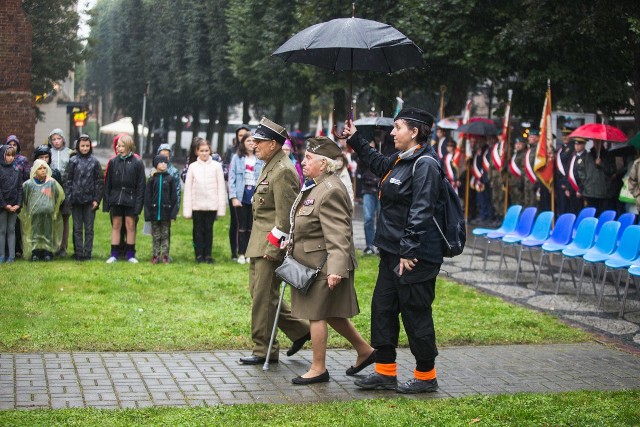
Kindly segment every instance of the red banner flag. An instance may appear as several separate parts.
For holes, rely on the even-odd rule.
[[[540,138],[537,147],[535,160],[533,169],[541,183],[551,192],[553,191],[552,187],[554,174],[553,142],[551,111],[552,111],[551,102],[551,90],[549,86],[546,94],[540,126]]]
[[[455,151],[453,158],[453,166],[460,170],[466,159],[471,157],[471,153],[469,145],[466,140],[467,139],[465,134],[460,134],[460,141]],[[463,125],[469,123],[470,117],[472,102],[470,98],[466,103],[462,121]]]

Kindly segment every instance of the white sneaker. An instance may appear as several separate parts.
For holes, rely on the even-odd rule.
[[[133,257],[131,258],[130,258],[127,260],[128,262],[136,264],[140,262],[134,257]]]
[[[250,258],[248,257],[246,257],[245,260],[246,263],[250,263]]]
[[[240,264],[245,264],[246,262],[244,255],[240,255],[237,260],[237,263]]]
[[[117,258],[112,256],[106,260],[106,263],[110,264],[113,263],[117,262]]]

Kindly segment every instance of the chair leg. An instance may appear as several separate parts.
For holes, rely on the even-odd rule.
[[[576,301],[579,301],[580,298],[582,293],[582,286],[584,274],[585,266],[586,266],[586,262],[583,258],[581,268],[579,281],[579,285],[577,290]]]
[[[624,292],[619,313],[619,318],[623,318],[624,314],[625,306],[628,292],[629,284],[630,280],[634,280],[634,285],[635,283],[635,278],[631,279],[632,275],[631,274],[627,274],[627,278],[626,280]]]
[[[483,274],[486,270],[487,261],[489,248],[490,243],[490,239],[487,239],[486,245],[485,248],[484,256],[483,269]]]
[[[542,251],[540,258],[538,270],[536,276],[536,281],[535,290],[537,291],[539,287],[539,281],[541,273],[543,262],[547,254],[546,252]]]
[[[519,245],[518,259],[517,263],[515,279],[515,284],[519,283],[518,282],[519,274],[521,265],[522,257],[522,253],[524,249],[525,248],[521,245]]]
[[[599,279],[600,275],[599,270],[600,270],[600,266],[591,264],[591,274],[592,272],[591,278],[591,282],[593,289],[594,293],[594,297],[598,297],[597,290],[597,282]],[[593,272],[593,271],[593,267],[595,267],[595,276]],[[604,273],[606,276],[606,266],[605,269]]]
[[[504,254],[505,245],[504,244],[501,240],[500,243],[500,247],[501,245],[500,252],[500,257],[498,271],[501,271],[502,264],[504,261],[505,269],[507,268],[506,258]]]
[[[616,295],[619,302],[620,299],[620,295],[619,288],[623,269],[619,269],[619,271],[617,279],[615,283],[615,287]]]
[[[576,280],[573,267],[571,264],[571,260],[569,260],[569,265],[572,281],[573,281],[574,289],[577,288]],[[578,260],[574,260],[575,262],[577,264],[577,261]],[[577,268],[577,266],[576,264],[576,268]]]
[[[565,256],[563,255],[561,255],[561,264],[559,269],[558,276],[556,280],[556,289],[555,293],[557,296],[559,288],[561,280],[562,280],[563,269],[565,261]]]
[[[532,253],[533,253],[533,248],[531,247],[529,247],[528,250],[529,255],[531,264],[533,269],[534,273],[537,273],[536,269],[535,264]]]
[[[473,244],[471,250],[471,255],[468,268],[471,269],[472,264],[475,254],[476,243],[478,238],[478,237],[474,235],[474,239]]]
[[[601,287],[600,295],[598,299],[598,302],[596,310],[599,310],[603,298],[605,286],[606,279],[607,279],[608,268],[605,264],[604,270]]]

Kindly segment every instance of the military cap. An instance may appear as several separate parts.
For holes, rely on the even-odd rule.
[[[411,107],[403,108],[397,115],[394,120],[400,119],[413,121],[418,123],[425,124],[430,127],[431,127],[434,121],[433,115],[423,110],[417,108]]]
[[[566,125],[562,127],[561,132],[564,136],[565,135],[572,133],[575,129],[575,128],[573,125],[569,124],[564,124]]]
[[[529,132],[529,135],[539,136],[540,134],[540,133],[539,129],[531,128]]]
[[[319,137],[314,137],[307,140],[307,147],[306,151],[319,155],[334,159],[342,154],[341,148],[333,141],[327,137],[323,136],[317,136]]]
[[[271,121],[265,117],[263,117],[258,126],[252,135],[253,139],[264,140],[275,140],[278,144],[283,144],[289,137],[285,128]]]

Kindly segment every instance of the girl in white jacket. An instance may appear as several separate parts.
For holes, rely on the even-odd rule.
[[[226,188],[222,165],[212,159],[210,143],[202,138],[198,138],[195,145],[197,160],[189,165],[184,188],[183,216],[188,219],[193,218],[193,240],[196,262],[201,263],[205,262],[209,264],[213,263],[212,253],[213,225],[217,217],[225,215],[227,200]]]

